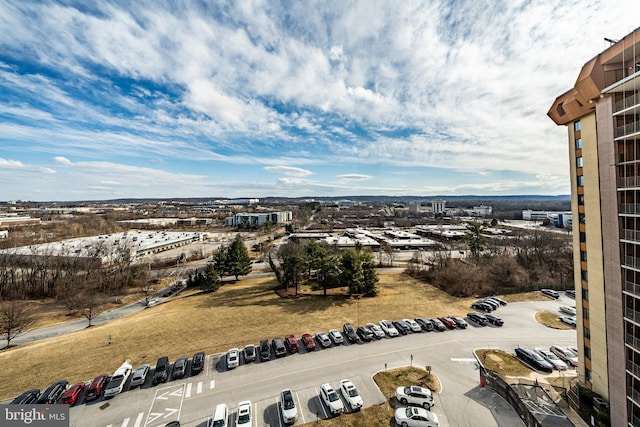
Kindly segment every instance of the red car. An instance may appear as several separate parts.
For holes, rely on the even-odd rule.
[[[299,345],[297,340],[294,335],[288,335],[286,336],[285,337],[285,343],[290,353],[297,353],[299,350]]]
[[[88,388],[87,392],[85,396],[85,401],[88,401],[96,399],[101,395],[109,379],[109,374],[103,374],[96,377],[91,383]]]
[[[80,394],[84,391],[85,387],[84,381],[79,383],[75,384],[68,389],[64,394],[61,399],[59,403],[62,404],[74,405],[76,402]]]
[[[457,325],[455,321],[452,319],[448,317],[439,317],[438,319],[449,329],[456,329]]]
[[[316,345],[313,336],[307,333],[306,333],[302,335],[301,340],[304,346],[307,351],[315,350]]]

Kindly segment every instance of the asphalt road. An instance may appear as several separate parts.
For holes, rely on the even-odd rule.
[[[361,392],[366,407],[386,401],[371,378],[378,371],[411,364],[423,367],[429,365],[440,378],[443,388],[442,392],[436,395],[433,410],[439,417],[441,426],[510,427],[524,425],[506,402],[490,389],[478,387],[479,375],[471,352],[477,348],[499,348],[512,352],[517,345],[528,347],[576,344],[576,330],[553,330],[538,324],[533,317],[536,311],[541,309],[556,311],[560,305],[573,305],[573,300],[555,301],[551,300],[514,303],[501,308],[497,311],[505,320],[505,327],[475,327],[470,325],[467,330],[421,333],[366,343],[333,347],[309,353],[304,352],[268,362],[244,364],[233,370],[227,370],[219,355],[208,355],[205,371],[197,375],[151,387],[149,378],[142,387],[127,391],[106,401],[102,400],[88,404],[80,403],[71,409],[71,426],[152,427],[163,426],[171,420],[179,419],[182,425],[205,427],[216,405],[225,402],[230,408],[231,426],[235,423],[236,410],[238,402],[251,399],[253,414],[252,426],[281,426],[282,422],[278,412],[278,397],[280,390],[290,387],[293,391],[300,415],[296,425],[327,417],[326,406],[317,398],[321,383],[330,382],[337,390],[339,379],[350,378]]]

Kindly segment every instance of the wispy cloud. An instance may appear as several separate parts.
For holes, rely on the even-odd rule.
[[[312,172],[308,170],[300,168],[288,166],[268,166],[263,169],[269,172],[278,173],[291,176],[300,177],[307,176],[312,174]]]

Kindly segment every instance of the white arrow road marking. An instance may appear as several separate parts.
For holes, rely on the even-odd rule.
[[[156,397],[156,400],[168,400],[168,398],[167,396],[171,393],[168,391]]]
[[[164,413],[150,413],[147,419],[146,425],[147,424],[149,424],[153,422],[164,415]]]
[[[181,388],[174,391],[170,393],[171,396],[180,397],[182,397],[183,393],[183,389],[181,386]]]
[[[164,418],[167,418],[176,413],[180,411],[180,409],[169,408],[165,408],[165,410],[169,411],[165,416],[164,414]]]

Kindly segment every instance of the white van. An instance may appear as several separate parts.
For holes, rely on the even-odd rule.
[[[210,427],[227,427],[228,413],[228,409],[227,405],[223,403],[224,404],[218,404],[215,409],[211,420]]]

